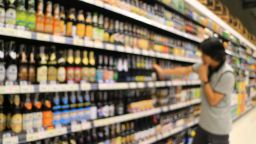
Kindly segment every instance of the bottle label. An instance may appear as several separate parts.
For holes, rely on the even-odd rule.
[[[89,69],[85,67],[81,69],[83,70],[81,72],[82,80],[86,82],[88,81],[88,75]]]
[[[37,71],[37,81],[40,82],[46,82],[47,80],[47,66],[42,66],[38,68]]]
[[[0,8],[0,23],[3,24],[5,23],[5,9],[4,8]]]
[[[67,81],[73,81],[74,79],[74,68],[72,67],[68,67],[67,70]]]
[[[97,119],[97,107],[96,106],[92,106],[91,108],[90,106],[90,120],[94,120]]]
[[[37,15],[36,18],[36,31],[41,32],[45,31],[44,30],[44,16],[42,15]]]
[[[114,105],[110,105],[109,108],[109,116],[114,116],[115,109]]]
[[[103,112],[103,107],[99,107],[97,110],[98,116],[99,118],[103,118],[104,117]]]
[[[58,112],[54,112],[53,115],[53,122],[54,126],[56,126],[60,124],[61,124],[61,113],[57,111]]]
[[[85,36],[90,39],[94,38],[93,37],[93,27],[91,25],[87,25],[86,27]]]
[[[21,65],[19,69],[19,80],[22,81],[27,81],[28,79],[28,70],[26,66],[25,65]]]
[[[43,126],[45,127],[49,127],[47,128],[52,127],[53,123],[53,115],[52,111],[44,111],[43,114]]]
[[[100,83],[103,82],[103,71],[101,69],[97,69],[96,74],[96,81]]]
[[[29,75],[28,73],[29,77],[28,77],[30,82],[33,83],[36,81],[36,77],[35,73],[36,75],[35,68],[34,66],[30,66],[29,69]]]
[[[22,115],[20,114],[14,114],[11,118],[11,123],[10,124],[12,131],[16,133],[20,133],[22,130]]]
[[[53,19],[50,17],[45,17],[44,25],[45,27],[44,26],[44,31],[47,33],[52,33],[53,31]]]
[[[4,113],[0,113],[0,131],[1,133],[4,129],[5,131],[6,125],[6,123],[7,119],[5,114]]]
[[[13,82],[17,80],[17,73],[18,69],[17,71],[17,65],[11,64],[13,65],[9,65],[9,67],[7,69],[7,80],[12,81]]]
[[[68,111],[65,111],[61,112],[61,123],[65,125],[70,123],[70,119],[69,112]]]
[[[81,37],[82,39],[84,37],[85,33],[85,25],[82,23],[78,23],[77,25],[76,32],[77,36]]]
[[[53,24],[53,33],[56,34],[61,34],[61,23],[59,19],[54,19]]]
[[[72,36],[73,32],[73,22],[67,22],[66,27],[66,35],[68,36]]]
[[[27,24],[26,22],[26,26],[29,30],[33,30],[31,31],[35,30],[36,24],[35,25],[36,19],[36,18],[34,14],[35,13],[28,13],[27,16],[26,20]]]
[[[110,106],[106,105],[102,108],[102,113],[103,117],[109,117],[109,107]]]
[[[48,75],[48,81],[56,81],[57,79],[57,70],[54,66],[50,66],[48,69],[48,73],[47,71]]]
[[[124,112],[124,108],[121,106],[119,106],[118,109],[118,115],[122,115]]]
[[[74,75],[75,77],[74,78],[75,82],[80,82],[81,80],[81,68],[80,67],[76,67],[74,70]]]
[[[9,8],[6,12],[5,15],[6,13],[6,24],[9,25],[13,25],[13,27],[16,23],[16,10],[14,9]]]
[[[17,26],[21,26],[21,27],[25,28],[26,24],[26,15],[25,11],[17,11],[17,13],[16,22]]]
[[[65,30],[66,24],[65,26],[65,21],[61,20],[60,23],[60,28],[61,34],[65,34],[66,32],[66,28]]]
[[[33,121],[30,120],[33,120],[33,113],[25,113],[27,114],[23,114],[23,128],[24,130],[28,130],[33,129]]]
[[[59,67],[58,70],[58,77],[57,77],[59,82],[65,82],[66,78],[66,69],[63,67]]]
[[[96,80],[96,69],[94,68],[90,68],[88,75],[88,78],[89,82],[95,82]]]
[[[5,68],[4,64],[0,64],[0,82],[4,82],[5,78]]]
[[[41,128],[42,126],[42,118],[43,120],[42,112],[36,112],[34,113],[33,114],[33,122],[34,128]]]

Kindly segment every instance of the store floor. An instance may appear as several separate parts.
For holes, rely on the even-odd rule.
[[[231,133],[230,138],[231,143],[229,144],[256,144],[256,108],[253,109],[253,110],[248,113],[240,119],[236,121],[233,125],[233,129]]]

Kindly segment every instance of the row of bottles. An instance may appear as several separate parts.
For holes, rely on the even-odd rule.
[[[142,142],[155,136],[159,134],[171,131],[175,127],[182,126],[179,121],[187,121],[187,117],[182,113],[189,113],[187,114],[194,112],[189,109],[182,109],[182,110],[174,112],[167,113],[163,115],[164,119],[162,116],[158,115],[151,116],[134,120],[121,123],[114,124],[102,127],[95,128],[81,132],[74,133],[53,138],[35,142],[35,144],[44,144],[48,143],[53,144],[61,144],[65,143],[78,144],[90,143],[97,144],[133,144],[137,143]],[[193,142],[194,133],[193,129],[189,129],[191,130],[185,131],[187,137],[183,139],[185,143],[186,142]],[[182,134],[178,134],[168,139],[168,141],[177,139],[176,136],[178,136],[180,141],[180,135]],[[159,144],[167,141],[163,140],[158,142]],[[178,144],[177,142],[173,144]],[[176,119],[173,121],[172,119]],[[191,144],[187,143],[185,144]]]
[[[2,12],[2,17],[0,17],[0,23],[7,25],[5,26],[13,25],[17,25],[17,28],[28,29],[33,31],[49,33],[53,34],[84,38],[87,38],[104,42],[109,43],[119,44],[132,47],[144,49],[149,49],[154,50],[159,52],[170,53],[177,55],[195,57],[197,53],[196,45],[189,42],[182,41],[172,38],[158,34],[154,32],[149,29],[136,25],[129,23],[129,22],[111,18],[97,12],[85,12],[82,10],[77,10],[74,8],[66,9],[58,3],[52,4],[52,1],[48,0],[45,4],[43,0],[39,0],[37,3],[37,11],[35,12],[35,0],[18,0],[14,1],[8,0],[7,4],[0,0],[0,8]],[[14,18],[10,21],[8,15]]]
[[[156,81],[156,74],[153,69],[153,64],[158,63],[163,67],[170,67],[177,66],[177,63],[166,60],[134,55],[114,54],[107,54],[98,51],[74,49],[69,48],[65,50],[53,45],[49,46],[39,46],[22,44],[18,44],[14,41],[6,41],[0,40],[0,84],[29,84],[33,84],[37,83],[41,84],[52,83],[74,83],[87,82],[96,83],[131,82]],[[164,79],[177,79],[181,80],[190,79],[189,76],[169,76]]]

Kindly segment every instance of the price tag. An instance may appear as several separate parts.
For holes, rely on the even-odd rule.
[[[20,30],[16,30],[16,34],[17,32],[18,37],[30,39],[32,38],[32,33],[28,31]]]
[[[33,132],[35,133],[27,133],[26,136],[26,140],[27,142],[34,141],[39,139],[39,136],[37,132]]]
[[[18,144],[19,142],[18,137],[16,136],[13,136],[9,137],[3,137],[3,142],[2,140],[3,144]]]
[[[152,82],[148,82],[148,87],[150,88],[154,87],[154,83]]]
[[[39,85],[39,92],[48,92],[49,90],[47,85]]]
[[[124,46],[118,45],[117,46],[117,51],[124,52],[125,50]]]
[[[105,45],[105,49],[113,51],[115,50],[115,46],[112,44],[106,43]]]
[[[53,42],[60,43],[65,43],[65,37],[61,36],[59,36],[53,35]]]
[[[84,46],[92,48],[90,47],[94,47],[94,42],[92,40],[85,38],[84,41]]]
[[[76,122],[72,122],[71,127],[71,131],[74,132],[81,131],[82,129],[82,125]]]
[[[94,41],[94,48],[96,48],[103,49],[104,45],[103,46],[103,42],[99,41]]]
[[[78,91],[79,87],[77,84],[71,84],[71,85],[67,87],[71,88],[69,89],[73,91]]]
[[[20,90],[19,86],[15,85],[9,85],[5,87],[5,93],[11,94],[15,94],[20,92]]]
[[[65,127],[60,127],[62,128],[57,128],[56,131],[57,131],[57,135],[63,135],[67,133],[67,128]]]
[[[20,88],[20,92],[23,93],[30,93],[34,92],[34,87],[31,85],[21,85]]]
[[[150,50],[149,53],[150,56],[154,57],[156,54],[154,51]]]
[[[138,82],[137,85],[138,88],[144,88],[145,86],[146,85],[142,82]]]
[[[82,124],[82,130],[86,130],[91,128],[91,124],[89,122],[85,121],[83,121]]]
[[[130,47],[126,47],[125,50],[127,53],[133,53],[133,49]]]
[[[73,44],[76,45],[83,46],[84,44],[84,40],[81,38],[76,38],[78,37],[74,38],[73,39]]]
[[[0,94],[5,94],[5,87],[7,86],[0,86]]]
[[[11,28],[5,28],[4,34],[6,35],[13,36],[18,36],[14,34],[16,34],[16,30],[18,30],[13,28],[9,27]]]
[[[166,86],[166,82],[165,81],[161,81],[160,83],[160,87],[162,87]]]
[[[167,81],[166,84],[168,86],[172,86],[172,82],[171,81]]]
[[[141,54],[141,50],[138,48],[134,48],[133,51],[135,54]]]
[[[99,7],[103,7],[103,3],[104,4],[102,1],[98,0],[94,0],[94,4],[98,6]]]
[[[142,50],[142,55],[148,56],[149,54],[150,53],[146,50]]]
[[[50,39],[50,35],[49,34],[37,33],[36,34],[36,39],[38,40],[45,41],[49,41]]]
[[[130,84],[129,82],[129,87],[130,89],[134,89],[137,88],[137,83],[133,82],[131,82]]]
[[[47,130],[46,133],[46,137],[54,137],[58,135],[57,131],[58,133],[57,129],[49,129],[51,130]]]

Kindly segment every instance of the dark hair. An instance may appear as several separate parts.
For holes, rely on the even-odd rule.
[[[207,39],[202,42],[199,47],[203,54],[207,55],[213,59],[219,62],[224,62],[226,60],[226,56],[225,49],[223,45],[218,38],[212,37],[211,37]]]

